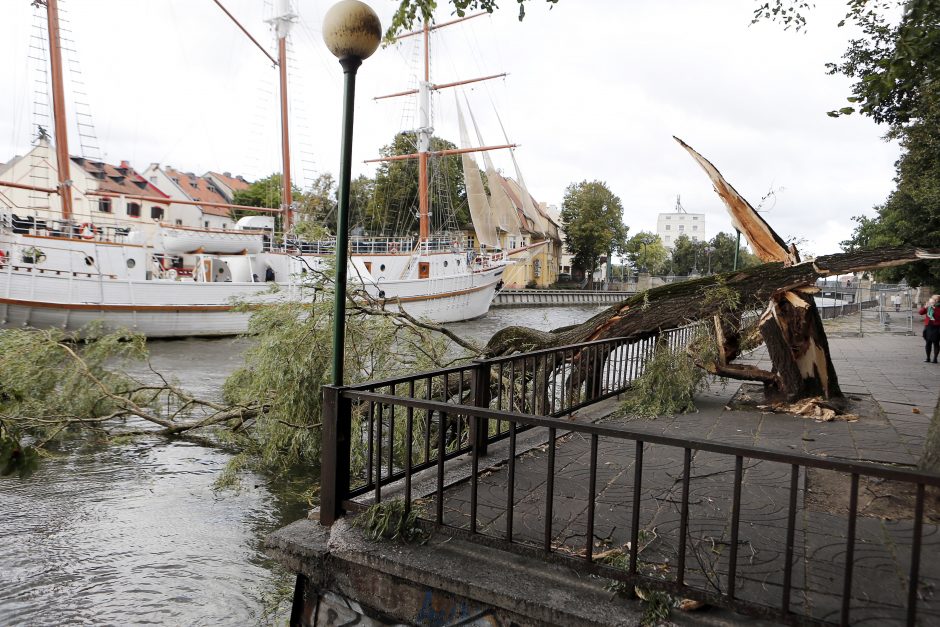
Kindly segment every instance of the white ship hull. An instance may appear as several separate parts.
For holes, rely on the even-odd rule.
[[[280,290],[272,293],[270,282],[235,280],[211,282],[149,278],[144,268],[148,251],[142,247],[108,245],[95,242],[52,241],[28,236],[0,237],[0,251],[5,252],[0,264],[0,328],[60,328],[75,332],[92,322],[102,322],[107,329],[123,328],[152,337],[222,336],[245,333],[251,313],[234,306],[235,300],[257,306],[304,297],[295,280],[302,267],[315,267],[323,257],[263,253],[252,258],[256,267],[271,267],[276,273]],[[357,258],[350,265],[349,280],[361,282],[369,293],[391,311],[400,307],[413,317],[443,323],[480,317],[488,311],[504,268],[500,266],[426,279],[390,279],[380,272],[377,277],[367,272],[366,263]],[[400,266],[403,261],[387,257],[388,266]],[[29,258],[41,246],[43,258]],[[235,256],[228,261],[245,262],[246,256]],[[445,265],[442,258],[422,263]],[[458,255],[451,255],[450,267]]]

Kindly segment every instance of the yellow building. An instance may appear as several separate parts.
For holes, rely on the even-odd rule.
[[[510,254],[516,263],[508,267],[503,276],[504,288],[516,289],[528,287],[547,288],[557,282],[563,246],[559,233],[558,225],[546,210],[545,205],[538,203],[529,193],[528,198],[531,202],[523,202],[527,193],[515,180],[500,176],[500,181],[516,210],[520,224],[518,236],[500,230],[499,237],[502,250]],[[467,230],[465,234],[469,247],[479,250],[473,230]]]

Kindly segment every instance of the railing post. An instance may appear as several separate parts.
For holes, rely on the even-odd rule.
[[[351,429],[351,401],[341,396],[344,388],[325,384],[323,388],[323,407],[320,486],[320,524],[329,526],[345,513],[343,504],[348,495],[350,481]]]
[[[473,403],[475,407],[489,408],[491,397],[490,390],[491,366],[488,361],[480,360],[473,360],[475,365],[472,372]],[[475,422],[476,430],[473,435],[479,455],[486,455],[488,434],[489,419],[478,417]]]
[[[593,401],[599,398],[603,392],[603,366],[606,358],[605,353],[606,344],[598,344],[587,351],[591,361],[588,370],[590,379],[589,380],[590,385],[585,391],[588,400]]]

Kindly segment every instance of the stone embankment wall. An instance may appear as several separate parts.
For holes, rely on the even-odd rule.
[[[522,307],[545,306],[587,305],[607,305],[619,302],[630,296],[631,292],[613,291],[554,290],[502,290],[496,295],[492,307]]]

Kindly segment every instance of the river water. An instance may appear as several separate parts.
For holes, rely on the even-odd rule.
[[[271,531],[305,515],[307,507],[262,477],[249,475],[238,491],[215,491],[212,486],[231,454],[212,446],[153,438],[104,447],[76,440],[64,442],[32,478],[0,477],[0,625],[120,624],[201,625],[271,624],[284,615],[292,578],[262,554],[263,538]],[[156,341],[149,344],[153,367],[178,379],[185,388],[201,396],[217,396],[224,378],[241,363],[241,355],[250,340],[231,339]],[[460,335],[482,341],[504,326],[523,325],[544,330],[581,322],[601,309],[596,307],[493,309],[485,318],[451,325]]]

